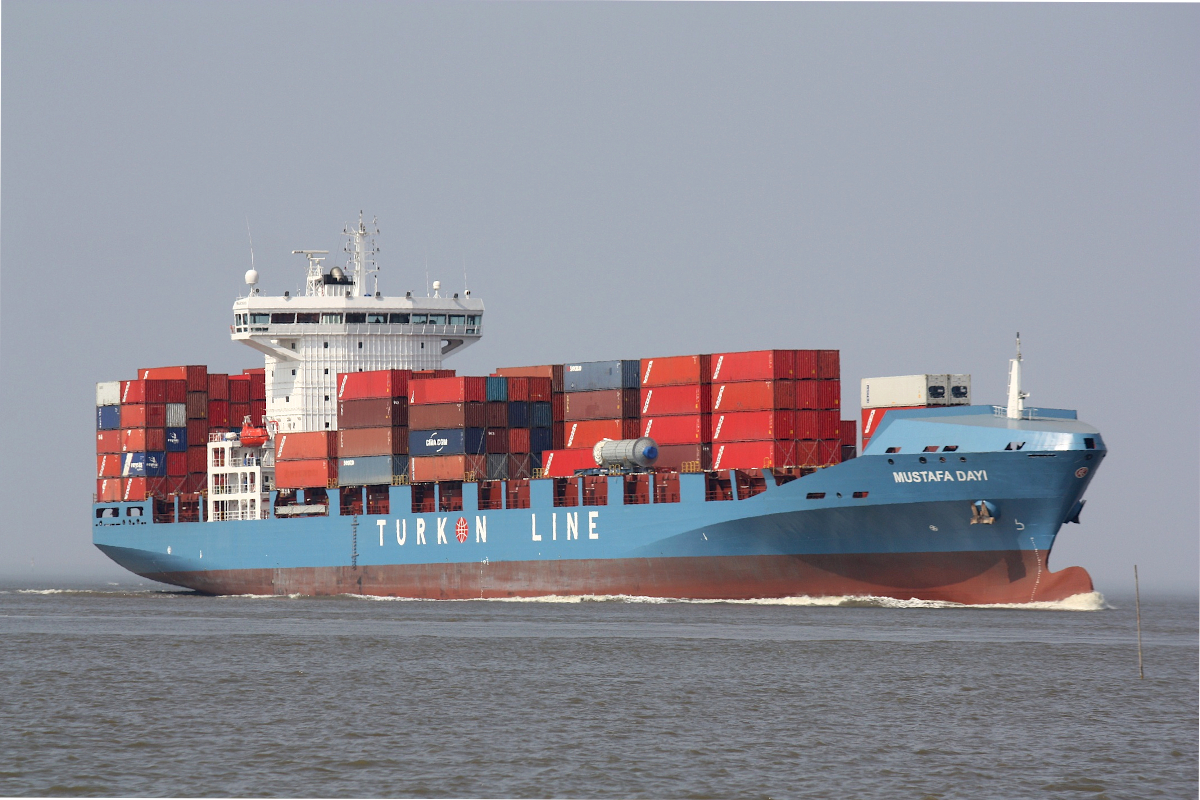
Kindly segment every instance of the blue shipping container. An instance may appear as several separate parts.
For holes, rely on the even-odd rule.
[[[479,454],[485,453],[485,437],[483,428],[468,428],[466,429],[414,430],[409,433],[409,456]]]
[[[508,401],[508,387],[507,378],[503,377],[488,377],[486,384],[486,397],[487,401]]]
[[[391,484],[392,480],[395,456],[385,455],[379,456],[344,458],[339,459],[338,480],[340,486],[353,486]],[[407,458],[403,456],[398,456],[405,459],[405,468],[407,465]]]
[[[587,362],[575,364],[564,364],[563,369],[563,388],[564,392],[581,391],[593,391],[626,388],[640,388],[640,360],[617,360],[613,361]]]
[[[529,427],[529,403],[524,401],[510,401],[508,404],[508,427],[513,428],[524,428]]]
[[[164,452],[151,451],[153,452],[135,452],[122,454],[122,477],[166,477],[166,457]]]
[[[532,454],[539,454],[543,451],[553,449],[552,444],[552,430],[548,427],[542,428],[532,428],[530,431],[530,450]]]
[[[186,428],[167,428],[165,435],[165,446],[167,452],[186,452],[188,445]]]
[[[551,403],[547,402],[530,402],[530,428],[550,428],[552,425],[552,416]]]
[[[97,406],[97,430],[115,430],[120,428],[120,405],[108,405],[106,406]]]

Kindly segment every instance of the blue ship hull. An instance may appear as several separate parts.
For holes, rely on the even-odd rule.
[[[138,575],[214,594],[363,594],[450,599],[550,595],[623,595],[700,598],[873,595],[973,603],[1005,603],[1056,600],[1093,590],[1087,572],[1076,567],[1050,573],[1046,562],[1062,524],[1077,519],[1083,495],[1106,451],[1098,433],[1068,412],[1041,410],[1020,421],[998,417],[989,406],[891,412],[861,457],[778,485],[767,470],[765,491],[750,497],[721,501],[707,499],[705,474],[681,474],[679,502],[624,505],[622,476],[608,477],[608,506],[554,507],[552,480],[531,481],[529,508],[479,511],[472,484],[464,484],[462,511],[411,513],[411,487],[391,487],[387,515],[343,516],[331,491],[328,516],[238,521],[155,524],[148,503],[97,504],[93,543],[115,561]],[[100,517],[100,508],[118,507],[119,517]],[[977,516],[983,504],[990,522]]]

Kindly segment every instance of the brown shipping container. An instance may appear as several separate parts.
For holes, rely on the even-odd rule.
[[[817,377],[821,379],[830,380],[840,378],[840,355],[838,350],[819,350],[817,353]]]
[[[166,407],[165,403],[149,404],[121,405],[120,422],[122,428],[165,427],[166,417]]]
[[[660,416],[702,413],[711,410],[711,386],[707,384],[694,384],[644,388],[640,389],[639,411],[641,416]]]
[[[702,355],[641,359],[641,387],[710,383],[710,373],[711,356]]]
[[[830,410],[840,408],[841,385],[839,380],[817,380],[813,381],[800,381],[796,383],[796,391],[797,395],[796,408],[800,409],[821,410]]]
[[[189,446],[202,445],[206,444],[208,440],[209,424],[208,420],[188,420],[187,425],[187,441]]]
[[[564,421],[599,420],[621,418],[637,418],[639,414],[640,398],[638,389],[613,389],[585,392],[572,392],[563,394],[564,401]]]
[[[552,421],[557,423],[565,421],[565,394],[556,392],[552,396],[551,405]]]
[[[166,386],[165,403],[185,403],[188,393],[186,381],[180,380],[169,380],[164,382]]]
[[[482,477],[486,472],[486,456],[478,455],[445,455],[441,456],[417,456],[410,459],[410,481],[414,483],[424,483],[442,481],[460,481]]]
[[[171,477],[185,477],[188,473],[187,456],[187,452],[168,452],[166,455],[167,476]]]
[[[794,351],[786,350],[764,350],[715,354],[711,354],[712,382],[734,382],[748,380],[792,380],[794,376]]]
[[[408,407],[407,398],[403,396],[368,398],[339,401],[337,415],[338,429],[391,427],[408,427]]]
[[[188,391],[207,391],[208,386],[207,373],[207,367],[203,365],[195,365],[193,366],[181,366],[138,369],[138,377],[143,380],[186,380]]]
[[[509,480],[516,480],[532,477],[531,458],[528,453],[511,453],[508,458],[507,473]]]
[[[843,419],[840,423],[840,442],[841,446],[857,446],[857,420],[847,420]]]
[[[336,484],[337,478],[338,459],[316,459],[281,461],[277,462],[275,472],[275,484],[277,488],[299,489],[304,488],[325,488]]]
[[[658,450],[659,455],[654,464],[655,469],[681,471],[685,464],[703,471],[711,470],[711,445],[705,444],[692,444],[690,445],[659,445]]]
[[[406,398],[412,370],[379,370],[337,374],[337,400],[375,399],[384,398]]]
[[[476,428],[486,427],[487,419],[486,404],[481,402],[424,404],[413,405],[409,410],[409,428],[417,430]]]
[[[551,378],[551,392],[563,392],[563,368],[561,364],[552,365],[521,367],[498,368],[494,374],[498,377],[526,377]]]
[[[229,376],[226,374],[214,374],[210,373],[208,376],[208,390],[209,400],[229,400]]]
[[[487,428],[484,435],[485,447],[485,453],[497,454],[509,452],[509,429],[505,428]]]
[[[266,400],[259,400],[255,399],[250,402],[250,410],[251,424],[255,426],[261,427],[265,424]]]
[[[96,451],[98,454],[103,453],[117,453],[121,452],[122,430],[97,431],[97,440]]]
[[[485,427],[490,428],[503,428],[507,427],[508,421],[508,409],[507,402],[501,401],[494,401],[485,404]]]
[[[206,473],[207,467],[208,452],[205,444],[201,444],[188,447],[187,454],[188,473],[192,474],[199,473]]]
[[[518,453],[528,453],[530,449],[530,433],[528,428],[509,428],[508,435],[509,452]]]
[[[188,392],[186,395],[186,411],[188,419],[203,419],[207,417],[207,413],[208,397],[206,392]]]
[[[265,368],[249,368],[243,370],[243,375],[250,376],[250,400],[265,400]]]
[[[551,378],[531,377],[528,380],[528,400],[531,402],[550,402],[554,392],[553,387],[553,382]]]
[[[281,433],[275,437],[276,461],[291,460],[331,459],[339,457],[337,434],[331,431],[313,431],[315,432]]]
[[[744,382],[713,384],[711,392],[713,412],[726,412],[789,409],[795,408],[795,393],[796,383],[792,381],[748,381]]]
[[[184,491],[190,493],[198,493],[207,491],[207,474],[203,472],[196,473],[190,471],[184,483]]]
[[[240,403],[250,403],[250,377],[245,375],[234,376],[230,375],[228,380],[229,400],[231,404]]]
[[[390,455],[403,455],[408,453],[408,428],[381,427],[339,430],[336,435],[337,454],[341,457],[360,457]]]

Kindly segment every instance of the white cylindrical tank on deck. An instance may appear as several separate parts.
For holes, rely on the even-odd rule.
[[[658,455],[658,449],[654,440],[646,436],[635,439],[613,440],[606,439],[597,443],[593,449],[593,457],[598,466],[618,465],[625,467],[633,466],[642,467],[652,466]]]

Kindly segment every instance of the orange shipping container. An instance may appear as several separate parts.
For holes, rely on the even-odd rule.
[[[579,469],[593,469],[597,466],[590,450],[579,449],[575,450],[551,450],[543,453],[543,474],[547,477],[570,477]]]
[[[714,384],[711,391],[713,411],[749,411],[783,409],[791,409],[795,407],[795,391],[796,383],[792,381],[747,381],[745,382]]]
[[[315,459],[284,461],[278,461],[276,465],[275,483],[278,488],[298,489],[307,488],[326,488],[337,483],[338,459],[333,459]]]
[[[451,378],[436,378],[412,381],[409,385],[409,405],[422,404],[469,402],[486,402],[486,377],[453,377]]]
[[[383,398],[406,398],[412,370],[395,370],[379,370],[350,373],[341,373],[337,374],[338,400],[374,399]]]
[[[563,449],[590,449],[598,442],[604,439],[617,440],[637,437],[638,420],[612,419],[610,420],[595,420],[568,422],[564,424],[564,438]]]
[[[187,380],[187,391],[208,391],[207,367],[203,365],[194,365],[192,366],[181,366],[138,369],[138,375],[140,379],[177,380]]]
[[[119,502],[121,499],[121,492],[122,488],[120,479],[112,478],[97,480],[96,497],[98,502]]]
[[[790,410],[780,411],[752,411],[714,414],[712,418],[712,442],[720,442],[764,440],[789,440],[794,438],[794,411]]]
[[[103,453],[117,453],[121,452],[121,445],[122,431],[118,430],[97,431],[97,442],[96,451],[98,454]]]
[[[753,380],[792,380],[794,376],[794,351],[786,350],[764,350],[715,354],[711,356],[712,382],[720,381],[731,382]]]
[[[711,441],[711,414],[694,414],[645,418],[641,420],[641,436],[646,436],[654,439],[656,443],[665,445],[682,444],[695,444]]]
[[[121,445],[121,452],[165,451],[165,430],[161,428],[135,428],[122,430]]]
[[[641,387],[710,383],[710,369],[711,357],[707,355],[695,355],[660,358],[641,359]]]
[[[711,387],[707,384],[682,385],[644,388],[640,389],[640,416],[654,416],[684,414],[697,414],[711,410]]]
[[[134,380],[121,382],[121,404],[167,403],[167,386],[165,381],[159,380]]]
[[[409,429],[397,427],[380,427],[378,428],[360,428],[340,430],[337,432],[336,451],[340,457],[362,457],[388,455],[403,455],[409,452]]]
[[[417,483],[444,481],[458,481],[482,478],[486,473],[486,455],[450,455],[448,456],[423,456],[413,457],[410,461],[410,482]]]
[[[276,435],[276,461],[292,460],[336,459],[338,455],[336,433],[331,431],[317,431],[313,432],[285,433]]]
[[[142,428],[151,427],[160,428],[165,427],[166,417],[166,404],[133,404],[120,406],[120,423],[122,428]]]
[[[123,502],[135,502],[145,500],[147,495],[147,479],[143,477],[122,478],[121,498]]]
[[[121,457],[117,454],[102,454],[97,456],[97,478],[113,478],[120,477],[121,473]]]

